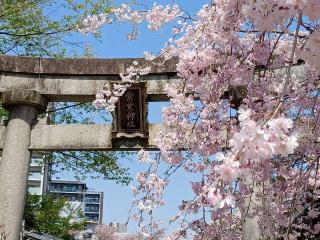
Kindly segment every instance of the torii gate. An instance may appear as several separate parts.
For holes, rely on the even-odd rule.
[[[153,65],[150,73],[140,79],[141,83],[129,89],[135,97],[129,101],[134,105],[135,116],[134,123],[129,125],[125,125],[124,114],[125,99],[119,101],[116,112],[116,118],[111,125],[49,125],[36,121],[38,113],[45,111],[48,102],[78,102],[93,101],[96,93],[103,88],[105,84],[121,80],[118,73],[122,73],[136,61],[141,65],[148,64],[145,59],[52,59],[21,57],[0,56],[0,93],[3,105],[10,113],[9,121],[6,126],[0,126],[0,152],[2,149],[2,158],[0,162],[0,222],[8,236],[7,240],[15,240],[19,239],[24,207],[27,182],[31,151],[40,151],[99,150],[103,151],[118,150],[138,150],[143,147],[149,150],[156,150],[155,143],[155,136],[161,124],[147,124],[147,101],[167,101],[168,99],[164,90],[166,84],[175,81],[179,81],[176,71],[176,60],[171,60],[160,66]],[[240,99],[242,92],[232,91],[233,99]]]
[[[0,150],[2,150],[2,158],[0,164],[0,222],[8,236],[8,240],[18,240],[19,236],[23,214],[31,151],[106,150],[137,150],[143,147],[152,150],[156,149],[154,142],[154,137],[160,125],[148,125],[146,120],[147,116],[146,101],[159,101],[168,100],[165,93],[164,88],[168,82],[177,80],[175,61],[170,61],[161,66],[153,66],[150,73],[146,76],[141,78],[141,83],[131,88],[129,102],[135,113],[129,124],[126,125],[125,110],[116,111],[117,118],[112,125],[48,125],[36,122],[38,113],[45,111],[48,102],[69,102],[74,101],[78,102],[93,101],[97,92],[102,89],[105,84],[121,80],[118,74],[123,72],[136,61],[141,65],[148,63],[143,59],[50,59],[0,56],[0,90],[3,106],[9,111],[10,115],[7,126],[0,126]],[[118,108],[124,104],[120,97]]]

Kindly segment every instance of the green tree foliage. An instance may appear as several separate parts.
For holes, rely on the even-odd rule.
[[[2,119],[5,120],[8,118],[8,112],[4,109],[2,107],[0,102],[0,122]]]
[[[32,0],[0,0],[0,54],[6,54],[32,56],[39,56],[62,57],[66,55],[68,49],[79,46],[84,47],[79,43],[69,41],[68,38],[80,26],[82,21],[87,15],[103,13],[108,13],[110,10],[109,0]],[[99,33],[95,35],[99,37]]]
[[[85,225],[85,220],[83,212],[81,209],[75,209],[69,204],[65,198],[56,198],[51,195],[45,195],[40,198],[40,196],[28,194],[24,213],[25,224],[26,228],[38,231],[42,233],[46,233],[67,240],[72,239],[70,235],[71,232],[84,229]],[[62,215],[62,211],[64,214]]]

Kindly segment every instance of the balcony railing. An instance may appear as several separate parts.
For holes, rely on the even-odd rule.
[[[99,213],[99,209],[85,209],[85,213]]]
[[[91,198],[86,198],[85,197],[84,202],[89,203],[100,203],[99,199]]]
[[[82,190],[71,188],[60,188],[50,187],[50,191],[55,192],[63,192],[78,193],[84,193],[84,190]]]

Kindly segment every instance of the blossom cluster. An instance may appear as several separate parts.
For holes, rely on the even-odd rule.
[[[181,10],[178,5],[168,5],[164,6],[155,3],[151,9],[146,11],[141,9],[136,10],[131,8],[129,4],[121,4],[119,7],[112,9],[112,14],[107,15],[103,14],[88,16],[82,21],[81,26],[78,27],[78,31],[83,34],[87,34],[91,33],[96,34],[101,27],[107,23],[113,22],[116,20],[122,22],[129,22],[135,25],[144,21],[148,21],[148,28],[153,31],[159,30],[164,24],[170,22],[174,20],[181,15]],[[136,39],[137,30],[134,28],[131,34],[128,34],[128,39]]]
[[[240,131],[234,135],[230,141],[230,145],[233,152],[239,153],[241,152],[245,161],[251,163],[260,161],[266,159],[270,159],[274,155],[281,155],[285,157],[289,154],[293,154],[296,147],[298,147],[297,136],[293,135],[288,136],[289,131],[293,126],[293,120],[282,117],[268,121],[265,127],[261,127],[254,121],[250,119],[250,110],[244,110],[240,109],[239,112],[240,127],[241,127]]]
[[[156,173],[151,173],[147,175],[143,173],[138,173],[137,176],[137,180],[140,186],[136,187],[132,187],[132,191],[134,196],[138,196],[141,192],[148,192],[150,196],[146,199],[138,200],[136,202],[139,209],[144,211],[151,212],[155,207],[163,205],[164,203],[162,199],[162,193],[167,182],[163,179],[159,177]]]
[[[113,11],[117,19],[124,21],[129,21],[135,23],[139,23],[145,20],[149,23],[148,28],[153,31],[160,29],[164,24],[174,20],[182,13],[178,5],[166,5],[168,6],[159,5],[155,3],[151,9],[147,11],[137,10],[132,10],[128,4],[122,4],[119,8],[115,8]]]
[[[98,225],[95,230],[95,235],[97,239],[98,240],[143,240],[143,236],[141,233],[131,234],[127,233],[127,234],[117,232],[119,231],[116,227],[112,226],[107,226],[109,225],[101,224],[103,225]]]
[[[216,156],[218,163],[213,169],[214,173],[223,181],[225,185],[233,183],[237,179],[247,179],[250,169],[260,165],[264,165],[263,161],[268,160],[275,156],[280,155],[286,157],[290,154],[293,154],[298,145],[297,136],[293,134],[288,135],[293,126],[293,121],[290,119],[282,117],[276,119],[272,119],[264,126],[259,126],[255,121],[250,119],[251,110],[239,109],[240,131],[234,134],[230,141],[231,150],[226,153],[218,153]],[[207,198],[209,203],[214,207],[223,208],[226,204],[235,207],[233,196],[224,194],[214,186],[209,189]]]
[[[109,84],[105,85],[104,89],[98,93],[97,92],[95,101],[92,103],[98,108],[103,108],[107,110],[108,112],[112,112],[115,110],[117,101],[133,83],[137,82],[137,81],[140,76],[147,75],[151,69],[150,66],[144,67],[137,67],[138,63],[136,61],[135,66],[130,66],[127,70],[127,74],[120,74],[121,80],[119,83],[115,83],[110,86]]]
[[[179,7],[177,6],[179,5],[174,5],[172,6],[168,5],[164,7],[161,5],[154,4],[153,8],[149,11],[148,11],[146,15],[146,19],[149,23],[148,28],[153,31],[155,31],[161,28],[163,24],[172,21],[178,17],[176,16],[179,16],[181,12]]]
[[[102,13],[98,15],[90,15],[85,18],[82,22],[81,26],[78,26],[78,30],[80,33],[88,35],[90,33],[96,34],[102,26],[108,23],[111,23],[112,21],[113,20],[109,19],[107,15]]]

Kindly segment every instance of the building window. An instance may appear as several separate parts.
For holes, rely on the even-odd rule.
[[[81,186],[76,185],[72,184],[71,185],[69,184],[51,184],[50,189],[50,191],[68,192],[81,192],[83,191],[83,187]]]
[[[93,221],[97,222],[99,218],[99,215],[97,214],[86,214],[86,216],[87,220],[92,221]]]
[[[93,205],[87,204],[85,207],[85,212],[99,212],[99,205]]]
[[[99,203],[100,198],[99,197],[98,195],[94,196],[95,195],[86,195],[85,200],[85,202],[92,203]]]

